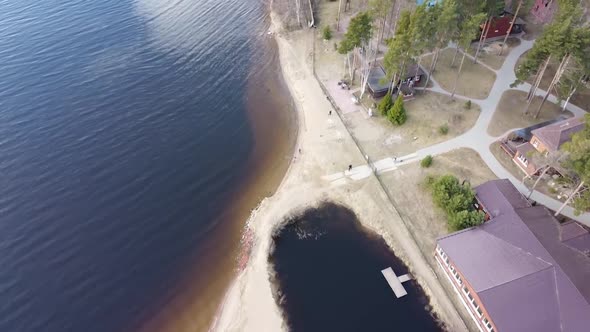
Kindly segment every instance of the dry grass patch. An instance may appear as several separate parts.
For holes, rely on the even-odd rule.
[[[456,93],[469,98],[480,99],[484,99],[488,96],[496,78],[495,73],[480,64],[474,64],[471,59],[466,58],[464,64],[460,79],[458,83]],[[450,67],[455,52],[455,48],[448,48],[441,51],[436,69],[433,75],[434,78],[446,91],[451,92],[454,86],[458,68],[460,61],[461,53],[458,54],[454,66]],[[422,63],[425,68],[429,68],[432,61],[433,55],[424,56]]]
[[[532,114],[526,115],[522,114],[526,104],[526,99],[527,93],[522,91],[514,90],[506,90],[503,94],[487,130],[490,135],[497,137],[502,135],[512,129],[523,128],[555,118],[561,115],[572,117],[572,113],[568,111],[562,112],[560,107],[548,101],[544,105],[538,118],[535,119]],[[533,101],[529,111],[530,113],[534,113],[543,99],[537,95]]]
[[[429,175],[439,175],[450,174],[454,175],[460,180],[467,180],[474,186],[496,178],[495,176],[475,151],[470,149],[459,149],[448,153],[435,156],[432,166],[426,169],[420,167],[418,163],[403,166],[397,170],[380,175],[380,179],[384,182],[386,189],[392,198],[396,209],[407,225],[421,251],[424,255],[432,269],[436,272],[444,288],[457,307],[461,306],[450,285],[442,274],[435,260],[434,254],[437,238],[448,234],[446,216],[444,212],[434,205],[430,191],[424,186],[425,178]],[[478,330],[473,321],[460,309],[461,315],[468,326],[469,330]]]
[[[590,110],[590,87],[584,86],[579,88],[570,100],[570,104],[571,103],[585,110]],[[549,86],[556,72],[559,65],[560,59],[553,59],[547,67],[539,86],[541,89],[546,90]],[[520,57],[515,66],[515,71],[524,60],[528,51]],[[527,79],[527,83],[533,84],[534,79],[534,75]]]
[[[408,118],[407,122],[401,126],[394,126],[383,116],[376,114],[373,118],[368,118],[365,112],[357,112],[346,114],[344,118],[347,126],[372,159],[381,159],[387,157],[404,155],[433,144],[441,142],[464,133],[474,125],[480,113],[479,108],[474,102],[470,110],[464,109],[464,102],[458,101],[451,101],[448,96],[431,92],[420,94],[414,99],[405,103]],[[448,127],[448,132],[444,135],[440,129],[442,125]]]
[[[434,253],[436,238],[448,234],[447,223],[445,213],[433,204],[430,191],[424,186],[425,178],[429,175],[439,175],[452,174],[460,180],[467,180],[474,186],[496,178],[495,176],[475,151],[470,149],[459,149],[442,155],[435,156],[432,166],[426,169],[421,167],[417,164],[406,165],[395,171],[380,175],[381,180],[386,184],[387,189],[393,198],[398,211],[407,222],[410,230],[414,235],[420,248],[426,255],[432,265],[436,264],[433,257],[426,253]]]
[[[503,39],[489,42],[483,45],[478,56],[478,61],[481,61],[487,65],[497,70],[501,68],[506,58],[512,49],[520,45],[520,41],[518,38],[510,37],[505,44],[503,54],[499,55],[502,48],[501,46]],[[477,42],[471,45],[469,50],[469,54],[475,55],[477,48]]]

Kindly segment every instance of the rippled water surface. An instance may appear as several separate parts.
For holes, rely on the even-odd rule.
[[[244,165],[254,146],[254,137],[246,111],[247,79],[266,69],[268,62],[253,40],[265,35],[265,4],[257,0],[0,0],[0,331],[108,331],[133,330],[157,310],[154,303],[171,298],[169,293],[188,264],[197,263],[217,247],[204,244],[206,238],[222,229],[220,213],[246,172]],[[203,276],[208,272],[206,266],[200,266]]]

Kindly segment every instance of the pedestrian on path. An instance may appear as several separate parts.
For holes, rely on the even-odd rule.
[[[349,165],[348,168],[349,173],[352,169],[352,165]]]
[[[332,110],[330,110],[329,113],[330,116],[332,114]]]

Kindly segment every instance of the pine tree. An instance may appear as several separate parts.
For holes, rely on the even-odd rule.
[[[439,56],[440,50],[446,46],[452,37],[456,34],[458,30],[459,14],[456,0],[446,0],[441,3],[443,4],[438,3],[433,7],[428,10],[435,10],[435,12],[432,17],[436,19],[435,28],[436,32],[435,37],[436,41],[435,46],[435,50],[426,81],[426,85],[428,84],[431,75],[436,68]]]
[[[340,54],[345,54],[352,51],[353,49],[365,46],[369,41],[372,35],[372,19],[371,15],[367,12],[362,12],[357,15],[351,19],[350,23],[342,41],[340,43],[338,50]]]
[[[386,22],[389,11],[393,4],[391,0],[370,0],[369,5],[371,12],[372,16],[379,20],[379,28],[378,37],[376,43],[375,61],[377,57],[378,53],[379,46],[381,43],[383,38],[385,27]]]
[[[532,73],[536,71],[535,78],[527,97],[527,104],[524,111],[527,115],[531,103],[536,94],[539,85],[551,58],[560,60],[559,66],[549,86],[541,103],[533,116],[537,118],[544,104],[570,66],[575,63],[588,63],[588,54],[590,47],[590,28],[583,24],[582,11],[578,0],[560,0],[558,12],[552,23],[547,26],[540,37],[536,41],[532,49],[528,52],[522,65],[517,69],[516,74],[517,79],[512,86],[520,84],[530,77]]]
[[[436,12],[427,8],[425,4],[418,6],[412,15],[412,21],[411,32],[413,43],[413,50],[414,56],[418,58],[417,61],[416,71],[413,76],[417,76],[419,72],[422,59],[423,52],[435,43],[436,27],[434,17],[435,19]]]
[[[393,88],[397,85],[398,81],[403,78],[405,67],[410,57],[411,45],[411,13],[408,11],[403,11],[398,22],[398,32],[388,45],[388,49],[384,57],[383,66],[386,72],[386,75],[391,81],[389,92],[393,92]]]
[[[390,122],[396,125],[402,125],[406,122],[407,118],[407,116],[406,111],[404,106],[403,95],[399,94],[394,104],[390,109],[387,115]]]
[[[339,43],[338,52],[341,54],[346,54],[348,59],[349,52],[353,53],[353,58],[352,65],[350,65],[351,73],[351,84],[354,80],[356,67],[353,67],[357,64],[356,57],[358,52],[354,52],[356,50],[366,48],[372,36],[372,16],[367,12],[361,12],[351,19],[350,23],[342,41]]]
[[[380,101],[377,107],[380,114],[386,116],[388,112],[391,108],[393,105],[392,95],[388,92],[384,98]]]
[[[461,30],[457,46],[463,49],[463,54],[457,74],[451,96],[452,99],[454,99],[455,92],[459,81],[465,58],[472,39],[478,30],[481,23],[485,18],[485,13],[481,13],[476,15],[472,16],[468,19],[462,22],[461,26]]]

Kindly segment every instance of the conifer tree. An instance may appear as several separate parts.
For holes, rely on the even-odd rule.
[[[391,108],[388,113],[388,118],[390,122],[396,125],[402,125],[406,122],[407,118],[406,110],[405,110],[403,97],[401,93],[400,93],[397,98],[394,104]]]

